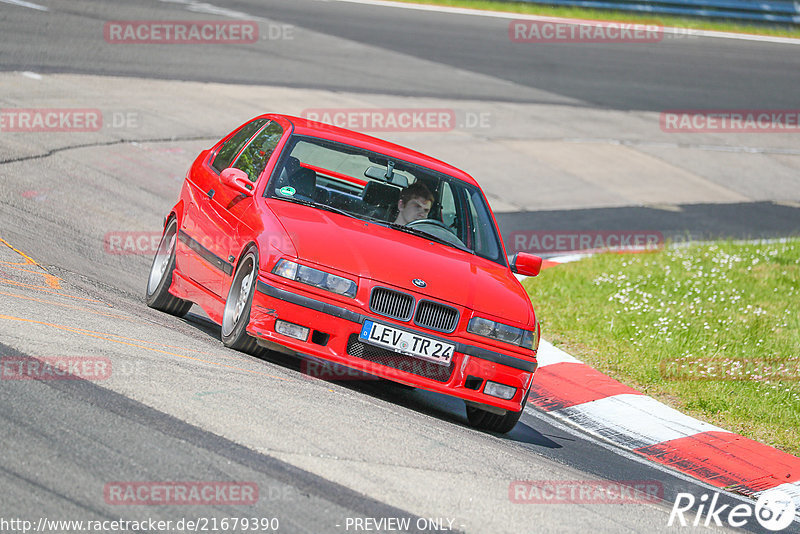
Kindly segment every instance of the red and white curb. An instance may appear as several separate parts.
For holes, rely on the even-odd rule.
[[[792,497],[800,511],[800,458],[686,415],[603,374],[542,339],[537,356],[539,364],[528,403],[551,416],[621,448],[720,488],[757,498],[767,490],[781,489]],[[550,265],[565,262],[566,258],[554,258]]]

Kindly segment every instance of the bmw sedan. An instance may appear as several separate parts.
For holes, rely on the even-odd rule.
[[[536,276],[542,259],[521,252],[509,260],[487,200],[475,180],[463,171],[421,153],[359,133],[296,117],[268,113],[247,122],[197,157],[188,172],[176,204],[167,215],[162,238],[153,261],[145,293],[148,306],[182,317],[196,303],[220,326],[224,345],[255,354],[265,349],[297,354],[307,362],[317,362],[464,399],[468,423],[477,428],[502,433],[514,428],[525,405],[535,370],[540,329],[530,299],[514,274]]]

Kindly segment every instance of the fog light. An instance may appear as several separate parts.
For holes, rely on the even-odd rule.
[[[487,381],[483,391],[485,394],[507,400],[512,399],[516,393],[517,388],[505,385],[490,381]]]
[[[275,331],[286,336],[303,341],[307,340],[309,335],[310,329],[299,325],[280,320],[276,320],[275,325]]]

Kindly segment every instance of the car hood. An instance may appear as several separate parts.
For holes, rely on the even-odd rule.
[[[280,220],[293,244],[300,259],[323,267],[327,266],[358,277],[371,279],[378,284],[386,284],[469,308],[481,313],[528,325],[533,319],[528,295],[507,268],[486,259],[466,253],[455,248],[366,221],[311,207],[280,200],[271,200],[268,205]],[[427,286],[421,290],[411,282],[415,279],[425,280]]]

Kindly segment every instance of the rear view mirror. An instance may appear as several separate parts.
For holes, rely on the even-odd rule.
[[[393,168],[386,168],[375,166],[369,166],[365,172],[365,176],[373,179],[383,181],[404,188],[408,187],[409,184],[406,176],[393,172]]]
[[[510,268],[514,272],[526,276],[537,276],[540,272],[542,264],[542,258],[534,255],[522,252],[518,252],[512,259]]]
[[[252,196],[254,192],[253,184],[249,179],[247,174],[240,169],[231,167],[223,170],[220,176],[223,184],[239,192],[248,196]]]

